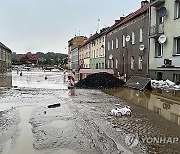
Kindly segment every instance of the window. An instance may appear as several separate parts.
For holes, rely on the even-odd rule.
[[[143,60],[143,56],[139,56],[139,62],[138,69],[141,70],[142,70],[143,62],[142,64]]]
[[[116,48],[118,48],[118,38],[116,38]]]
[[[175,14],[174,15],[175,19],[180,18],[180,1],[178,0],[176,1],[175,2]]]
[[[180,74],[173,74],[173,80],[176,84],[180,84]]]
[[[114,41],[112,39],[112,43],[111,46],[112,44],[111,48],[113,51]]]
[[[110,60],[108,60],[108,68],[110,68]]]
[[[114,68],[114,63],[112,58],[111,63],[111,68]]]
[[[131,56],[131,63],[130,67],[131,65],[131,70],[134,70],[134,58],[135,57]]]
[[[110,50],[110,42],[108,42],[108,50]]]
[[[155,57],[162,57],[163,53],[163,44],[161,44],[157,41],[156,43],[155,41]]]
[[[104,69],[104,63],[102,63],[102,69]]]
[[[97,48],[96,57],[98,57],[99,53]]]
[[[95,58],[95,51],[94,49],[94,54],[93,58]]]
[[[174,54],[176,55],[180,55],[180,37],[176,37],[175,39],[174,37]]]
[[[135,44],[135,34],[136,33],[132,32],[132,44]]]
[[[118,59],[116,59],[115,66],[116,69],[118,69]]]
[[[122,42],[123,47],[125,47],[125,35],[123,35]]]
[[[143,41],[143,31],[141,27],[139,32],[140,34],[139,33],[140,36],[140,40],[138,41],[142,43]]]
[[[1,59],[1,47],[0,49],[0,61]]]

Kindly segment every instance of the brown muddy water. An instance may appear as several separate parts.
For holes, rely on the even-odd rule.
[[[180,125],[180,91],[165,91],[158,89],[157,89],[150,91],[141,91],[129,88],[123,88],[121,89],[112,89],[104,90],[105,93],[118,97],[129,102],[137,105],[152,111],[170,121],[177,124],[178,125]]]

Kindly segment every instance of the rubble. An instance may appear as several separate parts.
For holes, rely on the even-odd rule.
[[[180,90],[180,85],[177,85],[173,82],[167,79],[167,80],[164,81],[162,80],[157,81],[159,80],[151,80],[151,86],[156,89],[156,88],[161,89],[169,90],[167,89],[172,90]]]
[[[92,89],[102,89],[109,88],[107,89],[114,88],[118,88],[124,86],[125,82],[115,77],[111,74],[103,72],[99,73],[97,73],[89,75],[84,79],[83,79],[79,81],[75,84],[75,87],[79,88]]]

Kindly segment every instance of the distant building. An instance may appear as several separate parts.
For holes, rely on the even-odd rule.
[[[180,1],[178,0],[150,0],[150,13],[151,11],[150,18],[150,43],[149,64],[149,74],[151,78],[161,80],[161,79],[165,80],[168,79],[173,81],[177,83],[180,83]]]
[[[12,51],[6,46],[0,42],[0,72],[6,72],[7,70],[11,68],[12,64],[11,58],[12,54]]]
[[[128,79],[132,76],[148,76],[148,36],[149,18],[148,20],[149,15],[148,11],[149,7],[148,1],[142,1],[141,4],[141,8],[125,17],[122,17],[118,20],[116,20],[114,25],[110,27],[110,28],[106,34],[105,53],[106,51],[106,68],[110,69],[114,69],[115,75],[120,75],[127,76]]]
[[[27,65],[28,64],[37,64],[38,62],[38,56],[35,54],[18,54],[18,58],[19,60],[24,59],[25,59]]]
[[[72,50],[83,44],[85,41],[86,40],[88,39],[84,36],[75,36],[75,37],[68,41],[68,68],[71,69],[72,69],[72,65],[71,67],[72,61]]]

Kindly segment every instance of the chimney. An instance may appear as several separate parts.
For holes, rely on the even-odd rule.
[[[141,1],[141,7],[143,7],[143,6],[148,4],[150,2],[146,0],[143,1]]]
[[[124,17],[120,17],[120,21],[124,19]]]
[[[115,20],[115,23],[117,23],[121,20]]]

